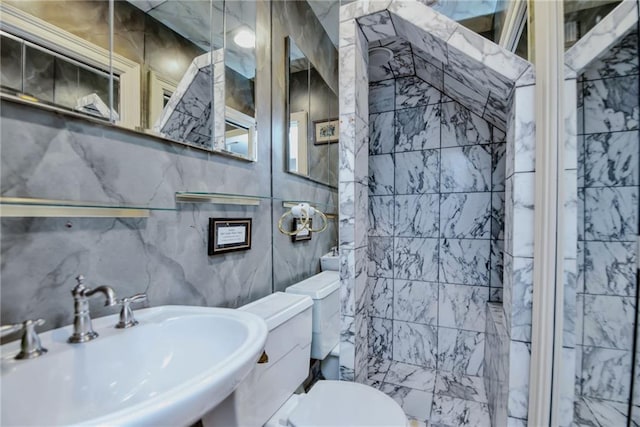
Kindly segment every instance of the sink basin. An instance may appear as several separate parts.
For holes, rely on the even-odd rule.
[[[339,255],[334,255],[330,252],[320,257],[322,258],[320,259],[321,265],[321,271],[339,271]]]
[[[19,361],[12,359],[18,351],[19,341],[1,346],[1,422],[2,426],[85,425],[190,425],[226,398],[253,368],[263,349],[268,330],[263,319],[250,313],[232,309],[182,306],[163,306],[135,311],[139,325],[129,329],[115,329],[117,315],[94,319],[93,327],[101,336],[85,344],[68,344],[66,340],[71,333],[71,326],[49,331],[40,335],[43,346],[49,349],[48,353],[36,359]]]

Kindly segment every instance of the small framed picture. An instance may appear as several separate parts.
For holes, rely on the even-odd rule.
[[[320,145],[338,142],[339,136],[339,119],[335,119],[316,121],[314,123],[314,133],[315,131],[314,145]]]
[[[252,218],[209,218],[209,225],[208,255],[215,255],[228,252],[251,249],[251,234]]]
[[[292,235],[292,242],[306,241],[311,240],[312,236],[311,230],[310,232],[308,228],[306,228],[300,232],[296,234]],[[298,230],[302,228],[303,221],[299,218],[293,218],[293,226],[292,231]],[[309,219],[307,227],[312,228],[312,219]]]

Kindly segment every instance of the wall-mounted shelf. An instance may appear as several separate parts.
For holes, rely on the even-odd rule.
[[[172,208],[164,208],[144,206],[122,205],[111,204],[83,201],[77,201],[31,198],[7,197],[0,197],[0,217],[78,217],[97,218],[101,217],[108,218],[144,218],[149,216],[151,210],[175,210]]]
[[[218,204],[233,205],[256,206],[260,204],[261,200],[267,200],[272,199],[268,196],[261,196],[221,193],[191,192],[176,192],[176,202],[181,203],[203,203]]]

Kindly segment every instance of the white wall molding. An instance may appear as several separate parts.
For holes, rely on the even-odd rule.
[[[563,45],[564,47],[563,2],[531,2],[535,16],[534,20],[536,71],[536,143],[534,261],[534,285],[532,315],[532,345],[528,415],[529,425],[536,426],[557,425],[559,398],[559,388],[558,379],[561,360],[560,353],[562,346],[563,257],[562,242],[562,220],[563,192],[560,183],[564,182],[563,154],[564,128],[563,112],[564,94],[564,68]]]

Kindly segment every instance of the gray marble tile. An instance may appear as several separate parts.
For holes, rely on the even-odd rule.
[[[425,59],[418,53],[418,49],[414,47],[414,60],[416,76],[423,80],[440,91],[444,91],[443,73],[442,68],[437,66]],[[426,56],[429,54],[422,54],[422,56]]]
[[[590,240],[621,241],[634,241],[637,233],[638,197],[638,187],[604,187],[602,188],[585,188],[585,239]]]
[[[596,295],[584,295],[584,346],[591,346],[632,351],[635,316],[635,298],[627,297]]]
[[[394,111],[377,114],[371,114],[369,117],[369,155],[393,153],[394,149]]]
[[[533,257],[534,225],[535,173],[531,172],[525,173],[514,173],[513,178],[512,196],[507,193],[505,195],[506,210],[505,215],[505,222],[507,230],[510,222],[506,216],[510,214],[509,201],[509,197],[513,196],[512,218],[511,222],[513,229],[509,239],[505,233],[505,242],[510,242],[512,245],[512,255],[524,257]]]
[[[394,246],[392,237],[370,237],[368,240],[369,255],[368,276],[392,278],[393,276],[393,250]]]
[[[505,181],[506,143],[497,143],[492,145],[492,191],[504,191],[505,187]]]
[[[369,278],[369,282],[368,285],[371,292],[370,296],[371,300],[369,311],[369,316],[389,319],[393,319],[393,280],[386,278]]]
[[[436,368],[438,348],[438,337],[437,328],[433,326],[393,320],[393,360],[420,366],[432,369]]]
[[[390,111],[394,110],[395,102],[395,80],[386,80],[384,81],[376,82],[369,84],[369,113],[376,113]]]
[[[409,281],[395,279],[393,284],[394,288],[393,305],[394,319],[399,320],[423,324],[438,325],[438,313],[439,309],[438,296],[438,284],[429,282]]]
[[[489,288],[485,287],[463,285],[439,284],[438,297],[438,326],[480,332],[485,332],[485,324],[486,304],[489,298]]]
[[[411,44],[407,41],[401,38],[394,37],[394,38],[381,41],[381,46],[392,50],[393,54],[393,57],[388,64],[396,79],[408,76],[412,76],[415,75],[415,71],[414,58],[411,49]]]
[[[368,196],[369,204],[369,236],[393,236],[394,230],[394,200],[393,196]]]
[[[368,336],[369,352],[369,357],[375,357],[382,360],[391,360],[395,350],[392,350],[394,339],[392,320],[373,317],[370,320],[370,327]],[[341,339],[341,347],[343,341]],[[342,346],[341,348],[341,355],[342,353]]]
[[[407,416],[423,421],[427,420],[429,416],[433,393],[387,383],[383,383],[380,390],[391,397],[400,405]]]
[[[458,193],[442,194],[440,197],[440,236],[444,238],[470,238],[485,239],[490,237],[491,231],[492,216],[491,201],[491,193],[487,192],[481,193]]]
[[[504,239],[505,219],[505,192],[492,192],[491,195],[491,237],[494,239]]]
[[[339,360],[339,375],[341,380],[350,381],[354,381],[355,375],[355,330],[354,317],[341,315],[340,349]]]
[[[396,194],[412,194],[437,193],[439,188],[439,180],[440,150],[424,150],[419,152],[401,153],[395,153],[396,166],[395,171],[395,190]]]
[[[489,145],[471,146],[441,149],[441,167],[440,188],[441,192],[459,192],[482,191],[490,191],[491,187],[491,150]]]
[[[465,400],[483,403],[488,403],[483,377],[465,375],[456,373],[446,372],[439,372],[436,380],[435,393],[442,396],[447,396]]]
[[[438,370],[459,373],[468,375],[483,376],[485,334],[481,332],[477,332],[438,327]]]
[[[493,239],[491,242],[491,250],[490,283],[491,288],[492,292],[497,288],[503,288],[504,262],[504,240],[497,240]]]
[[[622,426],[627,425],[628,404],[606,400],[587,397],[578,397],[575,403],[574,420],[575,425],[599,427],[602,426]]]
[[[440,243],[440,253],[439,280],[444,283],[474,285],[479,286],[489,286],[489,272],[490,240],[458,239],[442,239]]]
[[[463,105],[480,117],[484,112],[484,108],[488,100],[488,93],[482,93],[472,90],[462,82],[453,77],[448,73],[444,72],[444,93],[459,103]]]
[[[584,346],[583,348],[582,361],[582,394],[585,396],[615,401],[624,403],[628,401],[630,388],[630,378],[629,374],[632,361],[631,352],[623,350],[608,349]]]
[[[433,393],[436,382],[436,371],[432,369],[423,368],[419,366],[407,364],[399,362],[392,362],[389,368],[387,376],[385,378],[386,383],[402,386]]]
[[[406,109],[396,111],[395,134],[395,152],[414,151],[435,148],[440,148],[440,104]]]
[[[383,11],[372,14],[366,16],[358,17],[357,20],[364,34],[369,42],[385,39],[396,35],[396,33],[390,18],[389,11]]]
[[[368,167],[369,171],[369,192],[373,195],[390,195],[394,193],[394,158],[392,154],[381,154],[383,155],[369,156],[369,163]]]
[[[396,87],[395,106],[397,110],[407,108],[419,106],[423,106],[440,103],[441,97],[441,92],[418,77],[412,76],[407,77],[396,79]]]
[[[436,394],[434,397],[431,413],[430,425],[437,426],[466,426],[485,427],[490,425],[490,420],[488,404]]]
[[[509,352],[509,377],[508,382],[509,386],[507,409],[509,417],[526,419],[528,412],[529,382],[529,373],[531,354],[530,344],[517,341],[511,341]]]
[[[631,76],[627,77],[618,77],[601,80],[584,81],[584,118],[585,134],[629,130],[638,129],[640,109],[638,105],[639,81],[639,76]]]
[[[408,238],[396,237],[394,240],[394,251],[395,255],[393,268],[395,273],[395,278],[414,280],[429,281],[434,282],[438,280],[438,239],[414,238]]]
[[[584,78],[588,80],[596,80],[605,78],[625,76],[638,75],[638,32],[631,32],[609,49],[606,50],[602,56],[598,58],[588,65],[583,74]]]
[[[602,19],[594,30],[590,31],[565,53],[565,63],[574,70],[582,70],[590,64],[599,53],[608,51],[612,46],[632,28],[634,28],[637,22],[638,10],[637,5],[632,2],[623,2]]]
[[[584,162],[584,186],[589,187],[631,186],[638,185],[639,165],[639,148],[640,134],[637,130],[624,132],[604,133],[587,135],[584,144],[585,155]]]
[[[483,144],[491,143],[491,127],[484,119],[468,110],[462,105],[456,102],[447,102],[442,104],[442,147],[449,147],[470,145]]]
[[[384,379],[391,364],[391,360],[378,357],[376,355],[372,355],[369,359],[368,364],[368,379],[378,383],[376,387],[377,389]]]
[[[533,258],[527,258],[513,257],[513,276],[511,294],[511,338],[515,340],[527,342],[531,341],[532,308],[533,302]]]
[[[438,238],[440,209],[438,194],[423,194],[421,195],[395,196],[395,235],[401,237],[423,237]]]
[[[416,47],[423,51],[428,52],[440,62],[447,62],[447,56],[445,40],[451,35],[455,28],[455,24],[451,21],[418,3],[404,2],[393,2],[390,6],[390,10],[392,14],[392,19],[398,35],[411,42]],[[429,28],[430,32],[425,32],[423,28]]]
[[[625,296],[634,296],[636,284],[636,265],[637,259],[636,244],[632,242],[584,242],[584,285],[587,293]]]

